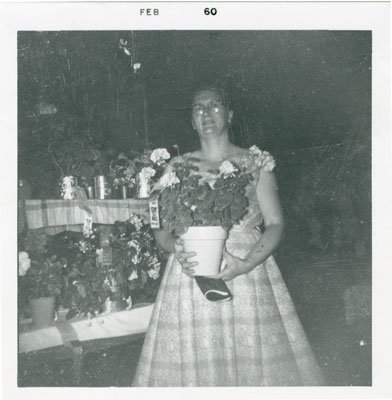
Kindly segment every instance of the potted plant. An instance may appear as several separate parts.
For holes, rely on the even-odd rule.
[[[136,170],[135,165],[133,161],[126,157],[124,153],[120,153],[116,159],[111,161],[109,167],[109,175],[111,178],[114,189],[119,191],[119,198],[127,198],[129,194],[132,189],[136,184]]]
[[[151,302],[155,300],[155,297],[161,275],[161,267],[164,257],[156,244],[149,225],[144,223],[141,217],[133,213],[128,220],[124,222],[116,221],[114,232],[110,245],[112,250],[112,264],[107,277],[107,290],[111,295],[110,299],[127,300],[129,307],[132,303],[139,302]],[[113,290],[115,285],[117,285],[117,291]]]
[[[66,319],[70,319],[76,316],[86,316],[90,317],[96,315],[102,311],[106,297],[106,293],[104,286],[106,271],[99,261],[100,251],[96,229],[94,228],[91,235],[84,235],[80,233],[66,232],[60,236],[58,244],[60,244],[65,257],[67,259],[65,271],[65,285],[64,292],[61,299],[61,305],[67,310]]]
[[[152,186],[158,181],[167,165],[167,162],[170,158],[170,153],[164,148],[158,148],[153,150],[146,149],[141,153],[136,155],[133,159],[135,170],[135,174],[137,185],[137,198],[149,198]]]
[[[57,248],[55,252],[66,257],[65,279],[65,286],[61,300],[62,306],[68,310],[67,319],[82,315],[91,317],[100,313],[130,309],[135,302],[149,302],[154,301],[159,282],[161,263],[161,254],[156,245],[149,226],[137,215],[132,215],[126,222],[116,222],[108,243],[100,243],[99,235],[94,227],[92,235],[85,236],[80,233],[66,232],[57,242]]]
[[[47,238],[42,234],[33,239],[29,238],[30,245],[35,242],[36,246],[26,246],[26,251],[20,251],[18,259],[19,265],[20,288],[29,301],[33,325],[36,329],[51,325],[54,315],[56,298],[61,294],[63,286],[63,264],[61,259],[55,255],[50,255],[47,251],[46,246]]]
[[[185,251],[193,251],[197,253],[198,265],[195,269],[195,275],[214,275],[218,273],[221,261],[227,233],[233,224],[237,224],[247,211],[248,201],[246,195],[246,187],[253,177],[244,166],[240,167],[229,161],[224,161],[216,172],[212,170],[202,175],[198,173],[198,169],[193,163],[200,160],[189,157],[180,157],[178,162],[173,163],[171,172],[162,176],[156,187],[157,191],[155,195],[159,197],[159,205],[161,221],[165,229],[184,240]]]

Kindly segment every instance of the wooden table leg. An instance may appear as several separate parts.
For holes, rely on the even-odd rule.
[[[76,386],[79,386],[81,382],[83,370],[83,349],[82,344],[79,340],[75,340],[69,342],[72,347],[73,355],[73,361],[72,368],[73,366],[72,377],[73,381]]]
[[[76,332],[68,321],[57,323],[56,326],[60,333],[62,337],[64,346],[71,348],[72,352],[72,369],[72,377],[73,381],[76,386],[80,384],[82,378],[83,368],[83,353],[84,353],[82,344],[79,340]]]

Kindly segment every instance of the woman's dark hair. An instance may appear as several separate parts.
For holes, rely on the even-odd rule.
[[[190,104],[193,105],[196,95],[203,91],[211,91],[219,95],[219,96],[223,102],[228,108],[230,104],[228,94],[227,92],[223,85],[218,82],[214,83],[204,83],[194,88],[191,93]]]

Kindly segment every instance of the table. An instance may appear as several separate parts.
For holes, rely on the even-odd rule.
[[[32,363],[47,362],[48,360],[72,358],[73,366],[73,380],[75,385],[79,384],[81,378],[83,365],[83,356],[90,352],[100,350],[108,347],[133,341],[143,337],[148,327],[154,304],[148,304],[129,310],[105,314],[101,314],[94,318],[76,318],[70,321],[62,320],[54,323],[49,327],[41,329],[34,329],[29,321],[21,321],[19,328],[19,362]]]
[[[45,329],[33,330],[31,324],[25,321],[19,325],[19,359],[23,362],[40,362],[55,358],[73,358],[73,372],[75,385],[79,383],[81,376],[84,354],[111,346],[135,340],[144,336],[147,330],[153,306],[149,305],[130,310],[107,314],[101,314],[93,319],[81,318],[68,321],[62,320]],[[87,212],[92,214],[93,223],[106,226],[112,225],[117,221],[126,221],[133,213],[141,216],[145,221],[149,222],[149,212],[148,199],[97,200],[97,199],[80,201],[76,200],[27,200],[18,202],[18,231],[21,232],[26,229],[42,231],[48,234],[55,234],[65,231],[82,231]]]

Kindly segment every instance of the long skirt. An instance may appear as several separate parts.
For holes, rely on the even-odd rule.
[[[172,254],[169,258],[157,297],[134,380],[133,386],[183,387],[188,386],[294,386],[324,385],[323,377],[311,349],[275,260],[272,256],[247,274],[241,275],[226,283],[234,297],[230,302],[211,302],[204,297],[194,279],[182,273],[181,266]],[[245,257],[259,236],[256,231],[250,232],[236,232],[230,235],[226,247],[229,252],[238,257]]]

